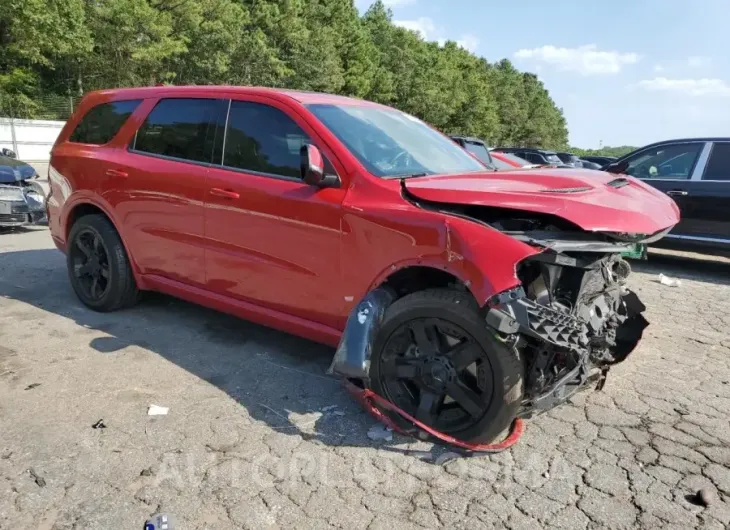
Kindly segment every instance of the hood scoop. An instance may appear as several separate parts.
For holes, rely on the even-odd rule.
[[[608,182],[607,185],[612,187],[615,188],[620,188],[626,186],[630,184],[630,182],[627,178],[623,177],[619,177]]]

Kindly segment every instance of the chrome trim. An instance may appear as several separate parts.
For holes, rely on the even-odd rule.
[[[224,127],[224,132],[222,148],[221,155],[221,166],[225,166],[224,161],[225,163],[225,153],[227,134],[229,120],[232,101],[232,99],[228,99],[228,107],[225,120]]]
[[[691,236],[683,235],[669,234],[664,237],[669,238],[684,240],[688,240],[705,242],[720,243],[725,243],[730,244],[730,239],[715,238],[699,236]]]
[[[703,149],[697,161],[693,170],[692,174],[688,180],[692,181],[696,181],[701,180],[702,175],[703,175],[708,162],[711,150],[712,150],[713,142],[705,142]]]

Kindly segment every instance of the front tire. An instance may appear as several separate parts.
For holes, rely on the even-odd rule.
[[[388,308],[374,344],[370,370],[370,385],[374,391],[432,428],[461,440],[473,443],[490,443],[510,425],[516,416],[522,399],[524,367],[516,352],[499,340],[480,315],[478,306],[470,294],[448,289],[433,289],[414,293],[397,300]],[[412,426],[399,416],[389,413],[391,418],[405,427]]]
[[[91,214],[79,218],[71,228],[67,244],[67,267],[71,284],[77,296],[87,307],[100,312],[109,312],[134,305],[138,301],[139,294],[128,256],[120,237],[112,223],[105,216],[98,214]]]

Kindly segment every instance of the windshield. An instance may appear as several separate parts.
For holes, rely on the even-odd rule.
[[[563,164],[563,161],[555,154],[547,154],[546,152],[545,157],[548,162],[555,164]]]
[[[465,145],[465,149],[474,155],[483,162],[488,165],[493,165],[493,161],[486,146],[483,144],[472,142],[467,141]]]
[[[450,139],[434,130],[419,119],[393,109],[371,106],[320,104],[311,104],[306,107],[330,130],[371,173],[379,177],[386,177],[428,174],[450,174],[466,172],[484,171],[483,165]]]

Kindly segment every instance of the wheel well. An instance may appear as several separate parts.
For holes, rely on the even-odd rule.
[[[83,203],[73,208],[68,217],[66,225],[66,238],[67,238],[73,226],[78,219],[86,215],[95,214],[99,214],[108,218],[105,212],[95,205],[87,203]]]
[[[398,270],[389,276],[382,285],[389,287],[394,290],[399,298],[412,293],[432,288],[451,288],[472,294],[465,283],[455,276],[443,270],[424,266],[412,266]]]

